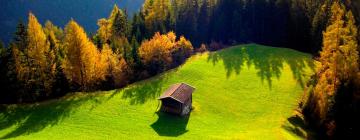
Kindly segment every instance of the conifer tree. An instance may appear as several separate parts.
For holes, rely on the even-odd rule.
[[[64,42],[65,54],[66,54],[62,66],[66,77],[72,84],[79,85],[82,90],[90,90],[92,86],[96,85],[99,82],[105,79],[105,74],[106,68],[101,62],[101,56],[95,45],[90,41],[85,32],[83,28],[77,24],[74,20],[71,20],[65,28],[65,38]]]
[[[103,44],[108,43],[108,44],[110,43],[110,39],[112,35],[111,32],[111,24],[107,19],[103,18],[101,19],[99,19],[97,25],[98,23],[99,28],[97,32],[97,35],[100,40],[100,43]]]
[[[112,22],[114,21],[118,13],[122,12],[121,9],[120,10],[116,4],[114,5],[109,17],[108,18],[109,21]]]
[[[115,37],[127,37],[128,33],[128,23],[126,15],[122,11],[121,9],[119,12],[115,14],[115,17],[112,23],[111,27],[112,35]]]
[[[135,36],[133,36],[131,42],[132,48],[131,53],[133,60],[135,69],[139,69],[137,68],[141,67],[141,61],[138,54],[138,49],[140,46],[138,42],[137,41]]]
[[[134,35],[135,36],[137,41],[140,42],[145,38],[147,37],[145,31],[145,25],[143,17],[141,13],[137,13],[139,14],[134,14],[134,15],[132,19],[132,31],[131,29],[132,35]]]
[[[315,104],[316,104],[315,112],[316,112],[319,118],[321,123],[326,120],[328,116],[328,112],[332,107],[335,101],[334,99],[336,94],[345,94],[343,93],[338,93],[339,86],[345,86],[354,79],[358,70],[358,55],[356,35],[357,33],[356,27],[354,24],[354,19],[350,11],[346,14],[345,7],[338,2],[334,2],[331,8],[331,12],[330,25],[326,29],[326,30],[323,34],[323,48],[320,54],[320,64],[317,68],[317,82],[314,89],[314,95],[317,100]]]
[[[36,18],[31,12],[29,15],[28,27],[26,31],[27,34],[26,37],[22,35],[25,38],[17,38],[23,41],[15,41],[15,45],[12,49],[13,55],[15,62],[16,71],[18,80],[24,84],[26,92],[45,93],[49,94],[51,92],[54,80],[54,70],[55,66],[54,59],[54,54],[50,47],[50,45],[48,41],[41,25]],[[23,43],[24,40],[27,44],[26,48],[22,48],[21,44]],[[40,96],[42,95],[31,95],[33,97]]]
[[[52,22],[48,20],[49,21],[46,21],[44,28],[44,30],[45,34],[49,37],[50,34],[53,34],[54,35],[54,39],[56,39],[59,43],[63,38],[63,30],[59,27],[58,27],[52,23]]]
[[[341,79],[340,80],[345,83],[351,82],[354,78],[359,69],[358,61],[359,59],[358,41],[357,38],[358,30],[355,23],[355,19],[351,11],[348,11],[345,16],[345,20],[346,22],[344,28],[344,34],[342,38],[343,42],[342,46],[340,46],[340,56],[337,61],[340,61],[338,65],[339,69],[338,68],[340,75]]]
[[[27,46],[28,41],[27,34],[28,36],[27,29],[27,28],[25,24],[20,20],[16,28],[15,36],[13,40],[16,45],[17,46],[18,46],[20,50],[24,50]]]
[[[160,33],[165,33],[167,29],[165,28],[168,27],[169,27],[171,14],[171,8],[170,4],[171,4],[169,0],[146,0],[144,3],[144,5],[142,11],[143,16],[144,14],[145,24],[148,32],[149,30],[150,34],[152,34],[158,31],[162,32]]]
[[[1,59],[6,50],[4,43],[3,44],[2,40],[0,40],[0,57]],[[0,61],[1,61],[1,60],[0,59]]]
[[[36,69],[35,71],[31,71],[32,79],[34,79],[37,81],[36,84],[43,85],[46,91],[50,92],[52,85],[54,81],[54,70],[55,66],[54,59],[54,52],[51,50],[50,45],[43,30],[41,25],[37,20],[35,16],[31,13],[29,14],[28,33],[28,46],[26,49],[26,53],[32,69]],[[42,88],[42,86],[39,87]]]

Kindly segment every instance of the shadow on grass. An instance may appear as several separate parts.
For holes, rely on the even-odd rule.
[[[296,135],[301,138],[304,139],[312,140],[313,139],[318,139],[318,137],[315,132],[314,130],[310,129],[305,122],[305,119],[304,121],[303,117],[296,115],[293,116],[287,119],[288,123],[283,125],[282,128],[291,133]]]
[[[187,125],[190,117],[190,115],[182,117],[165,113],[159,111],[159,112],[155,113],[158,115],[158,120],[152,124],[151,125],[151,126],[158,135],[161,136],[176,137],[184,134],[189,131],[187,130],[186,129]]]
[[[240,74],[241,70],[248,67],[254,66],[257,71],[257,75],[262,81],[262,82],[266,81],[271,90],[272,85],[272,81],[273,77],[279,79],[285,64],[289,65],[293,75],[294,79],[304,88],[305,83],[304,78],[305,77],[304,73],[308,65],[312,70],[314,67],[313,61],[311,59],[289,50],[251,44],[241,47],[227,48],[232,51],[226,50],[214,53],[210,53],[208,58],[208,62],[212,62],[214,66],[221,60],[223,61],[226,71],[226,75],[228,78],[233,74]]]
[[[149,100],[152,100],[157,98],[160,96],[162,89],[164,86],[163,84],[166,79],[166,75],[161,75],[160,77],[156,77],[156,79],[150,79],[141,81],[128,87],[124,89],[122,97],[124,99],[129,99],[131,105],[142,104],[143,104]],[[152,80],[150,83],[149,80]]]
[[[54,100],[46,102],[41,104],[23,105],[19,105],[3,106],[0,113],[0,131],[12,127],[17,126],[14,130],[3,136],[0,136],[0,139],[14,138],[18,136],[25,135],[38,132],[44,129],[44,128],[53,126],[60,122],[65,118],[69,116],[76,108],[80,106],[85,102],[91,101],[94,106],[99,102],[90,95],[85,97],[73,97],[65,99],[61,102],[57,102]]]
[[[288,121],[291,125],[292,126],[284,125],[282,126],[284,129],[302,138],[306,138],[306,135],[304,129],[306,129],[304,121],[301,117],[297,116],[293,116],[287,119]]]

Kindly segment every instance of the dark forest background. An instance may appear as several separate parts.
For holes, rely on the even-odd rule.
[[[302,51],[309,52],[316,55],[321,50],[322,42],[322,33],[328,25],[328,20],[330,17],[330,9],[332,0],[242,0],[182,0],[178,1],[172,1],[172,7],[169,8],[168,18],[162,22],[154,22],[147,32],[149,37],[155,31],[165,32],[171,30],[184,35],[191,40],[195,47],[199,47],[201,43],[210,44],[215,42],[224,45],[231,45],[252,42],[274,46],[291,48]],[[343,3],[350,9],[352,9],[358,22],[360,21],[359,14],[359,2],[343,0]]]
[[[0,0],[0,38],[3,42],[8,43],[10,42],[16,30],[16,26],[20,19],[21,20],[26,23],[28,14],[31,10],[37,17],[41,23],[45,23],[46,20],[51,20],[54,24],[59,26],[64,27],[71,18],[76,19],[86,30],[86,31],[94,33],[98,27],[96,23],[98,19],[108,16],[112,9],[115,3],[122,8],[127,10],[130,15],[134,13],[139,11],[144,1],[145,0]]]

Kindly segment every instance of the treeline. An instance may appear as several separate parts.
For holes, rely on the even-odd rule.
[[[146,39],[141,38],[141,43],[138,43],[136,36],[132,34],[131,25],[125,12],[115,5],[108,19],[101,19],[98,21],[99,29],[96,34],[89,37],[81,26],[74,20],[69,21],[64,30],[47,21],[43,27],[38,21],[35,16],[30,12],[27,24],[19,22],[13,41],[6,48],[1,42],[1,57],[0,62],[2,67],[0,72],[1,84],[0,103],[32,102],[51,98],[61,96],[70,91],[90,91],[104,89],[112,89],[117,87],[121,87],[127,84],[156,74],[177,66],[185,61],[193,52],[193,47],[190,41],[189,41],[182,36],[178,38],[174,32],[169,32],[165,34],[155,33],[153,37]]]
[[[193,49],[186,46],[193,46],[197,51],[218,50],[229,45],[253,42],[275,46],[292,48],[317,54],[321,50],[322,42],[322,33],[330,23],[332,1],[328,0],[311,1],[305,0],[167,0],[145,0],[143,8],[130,19],[126,11],[115,6],[109,17],[98,20],[98,32],[88,35],[73,19],[63,30],[49,22],[45,23],[43,28],[34,17],[30,14],[28,24],[20,23],[17,28],[13,41],[2,51],[1,85],[6,92],[1,94],[3,101],[24,100],[36,100],[59,94],[59,96],[68,91],[89,90],[117,87],[145,78],[173,67],[183,62]],[[173,31],[191,40],[192,44],[182,37],[177,41],[173,39],[172,35],[167,33]],[[169,42],[168,44],[146,41],[151,38],[163,42]],[[349,9],[352,5],[351,1],[343,1]],[[149,45],[155,46],[162,49],[153,50]],[[34,92],[37,97],[32,97]],[[167,45],[171,44],[171,50]],[[146,53],[152,57],[145,56]],[[155,61],[146,60],[150,58]]]
[[[322,40],[322,33],[328,24],[330,16],[330,0],[319,0],[315,1],[303,0],[175,0],[146,0],[141,11],[133,17],[134,26],[132,31],[136,35],[138,40],[152,36],[153,33],[159,31],[163,33],[171,31],[181,34],[190,39],[195,48],[199,48],[202,44],[206,45],[208,49],[213,50],[226,46],[236,44],[252,42],[275,46],[291,48],[312,53],[316,55],[321,50]],[[350,1],[344,1],[349,8],[355,5]]]

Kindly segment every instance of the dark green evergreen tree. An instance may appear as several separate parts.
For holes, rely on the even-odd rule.
[[[20,20],[17,26],[17,27],[14,38],[13,39],[13,43],[15,43],[15,45],[19,47],[20,50],[24,50],[27,47],[28,43],[28,37],[27,28],[23,21]]]

